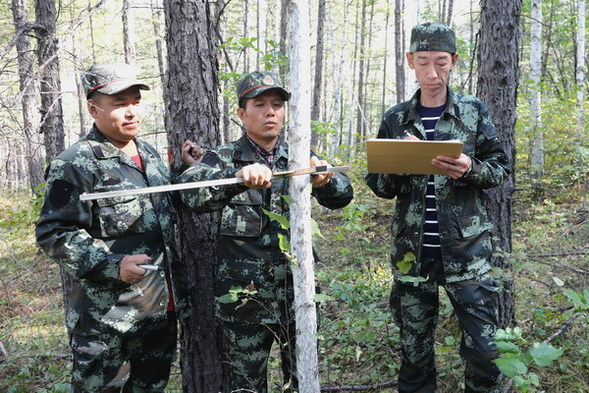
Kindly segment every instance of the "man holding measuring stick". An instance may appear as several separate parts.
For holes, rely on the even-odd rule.
[[[282,247],[289,234],[279,221],[288,221],[289,172],[283,178],[276,175],[288,170],[288,147],[280,135],[285,116],[285,105],[290,97],[275,74],[257,71],[245,76],[237,87],[239,106],[237,113],[245,128],[245,134],[238,140],[213,149],[205,154],[200,163],[192,166],[181,175],[181,182],[207,181],[217,179],[242,178],[244,183],[218,187],[197,188],[181,191],[183,202],[197,212],[221,211],[220,224],[218,233],[217,270],[215,280],[216,314],[221,323],[227,391],[243,391],[268,392],[266,366],[273,342],[278,341],[281,354],[285,391],[297,390],[295,343],[294,292],[289,259]],[[314,174],[310,169],[312,192],[320,204],[332,209],[344,207],[352,200],[353,192],[349,179],[341,173],[328,172],[332,169],[324,160],[312,155],[309,161],[311,167],[321,166],[328,171]]]

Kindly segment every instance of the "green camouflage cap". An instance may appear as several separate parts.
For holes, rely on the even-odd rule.
[[[453,30],[444,24],[428,22],[414,26],[411,32],[410,45],[410,53],[422,51],[436,51],[452,53],[452,54],[456,53],[456,43],[455,34]]]
[[[138,86],[139,89],[146,90],[150,90],[149,86],[144,82],[137,79],[134,67],[123,63],[106,63],[104,64],[97,64],[92,66],[83,73],[81,77],[87,100],[95,92],[99,92],[108,95],[113,95],[121,92],[133,86]]]
[[[278,90],[285,102],[288,101],[290,97],[290,93],[285,89],[279,77],[274,73],[267,71],[254,71],[243,78],[237,85],[237,92],[238,102],[245,98],[253,98],[268,90],[273,89]]]

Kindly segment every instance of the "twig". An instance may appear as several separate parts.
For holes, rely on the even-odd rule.
[[[528,257],[532,259],[532,261],[538,263],[547,265],[552,267],[561,269],[570,270],[576,273],[585,275],[589,274],[589,270],[567,266],[557,263],[551,263],[540,260],[534,258],[539,258],[543,256],[528,255]],[[545,254],[547,255],[543,255],[546,257],[559,256],[556,254]],[[582,254],[569,254],[572,255],[584,255]],[[561,254],[562,257],[565,254]]]
[[[388,382],[370,385],[349,385],[333,386],[321,387],[320,392],[346,392],[363,391],[385,389],[383,388],[393,387],[398,385],[398,381],[394,380]]]
[[[564,330],[570,326],[575,319],[581,315],[581,314],[582,313],[578,312],[574,314],[573,314],[568,320],[563,323],[557,331],[543,341],[543,343],[549,343],[563,333]]]

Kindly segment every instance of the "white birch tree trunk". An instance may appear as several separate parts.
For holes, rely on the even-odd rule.
[[[542,50],[542,0],[532,0],[531,9],[531,38],[530,61],[530,78],[531,82],[530,95],[530,115],[531,119],[530,126],[531,136],[532,134],[531,159],[532,176],[535,180],[534,188],[539,189],[539,180],[543,175],[544,159],[543,134],[541,118],[541,89],[540,84],[541,78],[542,58],[541,54]]]
[[[585,0],[579,0],[578,7],[577,43],[577,61],[576,72],[577,94],[577,101],[578,105],[577,114],[577,122],[578,130],[582,130],[584,126],[583,116],[584,114],[584,94],[585,72],[585,24],[585,17],[586,13],[585,8]]]
[[[311,219],[310,183],[308,175],[291,178],[290,184],[291,252],[294,257],[293,275],[295,299],[297,373],[300,393],[316,393],[320,391],[319,381],[316,328],[317,329],[315,294],[314,265],[311,240]],[[291,0],[289,6],[288,30],[290,39],[288,49],[290,84],[292,95],[289,105],[290,116],[289,149],[289,168],[307,167],[309,163],[310,139],[310,106],[311,66],[309,6],[308,0]]]

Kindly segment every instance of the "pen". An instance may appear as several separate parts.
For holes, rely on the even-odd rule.
[[[142,265],[136,265],[139,267],[148,270],[158,271],[159,270],[163,271],[164,269],[162,266],[158,265],[144,264],[140,264]]]
[[[404,135],[407,136],[413,136],[413,134],[412,134],[406,130],[404,130]]]

